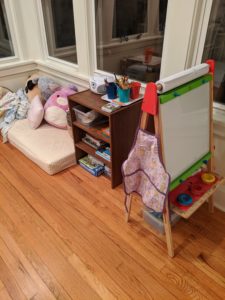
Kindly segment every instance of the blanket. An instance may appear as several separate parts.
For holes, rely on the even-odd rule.
[[[1,119],[0,120],[0,128],[3,139],[3,143],[7,142],[8,140],[7,135],[8,137],[8,132],[11,127],[16,120],[24,119],[26,118],[29,106],[29,102],[25,92],[24,89],[19,89],[16,93],[10,92],[9,92],[4,96],[0,99],[0,115],[2,115]]]

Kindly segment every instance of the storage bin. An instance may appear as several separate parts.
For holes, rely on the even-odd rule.
[[[161,234],[165,234],[164,225],[162,217],[162,214],[151,212],[146,208],[147,209],[143,209],[143,217],[145,221],[146,222]],[[177,223],[180,219],[180,216],[179,216],[173,212],[171,212],[171,226],[172,226]]]
[[[76,120],[81,123],[87,126],[91,126],[94,121],[98,118],[100,114],[97,112],[81,105],[76,105],[78,106],[73,107],[74,113],[75,111]]]

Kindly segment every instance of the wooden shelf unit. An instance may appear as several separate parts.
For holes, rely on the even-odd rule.
[[[111,113],[106,112],[101,110],[101,107],[108,102],[101,99],[101,95],[97,95],[88,90],[86,90],[68,97],[69,101],[69,105],[72,123],[73,134],[75,149],[75,156],[77,161],[81,158],[88,154],[90,154],[100,160],[107,166],[111,168],[111,186],[114,188],[122,183],[121,165],[127,159],[129,152],[132,146],[140,118],[141,104],[141,100],[120,108]],[[106,124],[90,127],[84,125],[77,121],[73,108],[77,105],[81,105],[95,111],[108,118],[108,122],[110,130],[110,138],[102,134],[100,128],[108,126]],[[95,138],[103,141],[109,143],[111,154],[111,161],[108,161],[95,153],[96,150],[82,141],[82,137],[84,137],[86,132]]]

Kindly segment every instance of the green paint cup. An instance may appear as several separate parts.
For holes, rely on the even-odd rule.
[[[126,89],[122,89],[118,87],[117,91],[119,99],[119,101],[124,103],[129,102],[130,94],[130,88]]]

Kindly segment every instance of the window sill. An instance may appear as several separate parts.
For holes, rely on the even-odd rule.
[[[13,75],[19,74],[25,72],[36,71],[37,69],[37,65],[35,61],[33,60],[19,61],[18,58],[14,57],[13,58],[5,60],[1,60],[0,65],[1,66],[0,71],[0,77],[8,76]],[[4,66],[3,64],[4,62]]]
[[[132,38],[127,41],[122,41],[121,43],[120,39],[112,39],[97,46],[97,49],[108,48],[114,48],[126,46],[131,45],[137,45],[135,44],[145,43],[151,41],[159,40],[163,39],[163,36],[161,35],[157,35],[153,36],[149,36],[140,38],[141,39]]]

